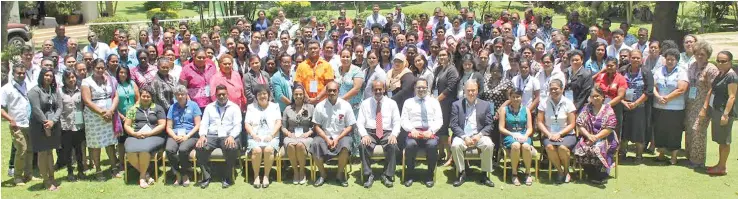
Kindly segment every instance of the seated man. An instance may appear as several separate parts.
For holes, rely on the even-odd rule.
[[[428,95],[428,80],[423,78],[419,78],[416,83],[415,88],[415,97],[409,99],[404,102],[401,117],[401,124],[404,131],[408,132],[408,136],[406,140],[406,161],[408,173],[412,173],[415,167],[415,159],[417,154],[418,148],[422,146],[426,149],[426,162],[429,169],[425,185],[432,188],[434,185],[433,177],[438,157],[437,147],[438,143],[438,139],[435,134],[441,127],[443,123],[442,118],[442,114],[440,104],[437,99],[433,98]],[[414,181],[409,175],[404,183],[405,187],[410,187]]]
[[[459,172],[458,179],[452,184],[456,187],[463,185],[465,176],[466,177],[464,156],[466,150],[481,150],[481,170],[485,172],[482,179],[482,183],[490,187],[494,187],[494,183],[487,177],[486,172],[493,172],[493,164],[492,166],[494,144],[489,136],[493,130],[494,105],[486,101],[477,98],[478,88],[476,81],[468,81],[464,87],[464,94],[465,98],[454,102],[452,106],[450,125],[449,125],[453,132],[453,137],[451,148],[453,159]]]
[[[350,104],[346,101],[338,97],[338,89],[339,85],[335,81],[330,81],[326,86],[327,99],[322,101],[315,106],[315,110],[313,118],[314,128],[319,138],[314,139],[314,142],[311,147],[311,151],[315,164],[320,172],[320,176],[315,181],[314,187],[323,186],[327,173],[324,167],[324,162],[338,156],[338,166],[337,179],[339,184],[344,187],[348,187],[347,176],[342,176],[350,154],[351,140],[350,134],[352,131],[352,127],[355,123],[354,113]]]
[[[240,135],[242,129],[240,124],[242,118],[239,106],[233,102],[229,101],[227,88],[223,85],[217,85],[215,94],[218,100],[207,105],[204,109],[199,134],[200,137],[196,144],[197,152],[197,162],[203,173],[203,180],[197,184],[204,189],[209,185],[211,178],[210,174],[211,169],[208,163],[212,152],[216,148],[220,148],[224,156],[226,164],[225,173],[222,184],[222,188],[228,188],[233,184],[232,173],[234,165],[238,162]]]
[[[372,186],[374,177],[370,165],[374,149],[378,144],[382,145],[386,163],[383,174],[381,178],[385,186],[389,187],[393,187],[393,177],[395,173],[396,161],[396,154],[399,150],[397,143],[397,137],[400,132],[400,114],[396,102],[388,97],[384,96],[385,90],[384,81],[373,81],[373,89],[374,97],[365,99],[361,104],[358,114],[357,129],[362,138],[361,156],[363,173],[367,177],[363,187],[368,188]]]

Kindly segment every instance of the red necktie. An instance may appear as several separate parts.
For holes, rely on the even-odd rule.
[[[378,101],[377,103],[376,112],[376,119],[375,117],[376,123],[376,133],[377,137],[381,139],[383,137],[383,133],[382,120],[381,106],[381,102]]]

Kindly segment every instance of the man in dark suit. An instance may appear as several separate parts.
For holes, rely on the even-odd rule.
[[[493,172],[492,158],[493,159],[494,144],[489,136],[493,130],[494,104],[477,98],[478,89],[479,85],[474,81],[469,81],[465,84],[464,91],[465,98],[454,102],[452,106],[451,116],[449,125],[453,132],[453,138],[451,146],[452,155],[458,171],[459,171],[458,178],[453,184],[456,188],[464,183],[465,175],[466,177],[464,156],[466,151],[471,150],[480,150],[481,164],[482,171],[487,172]],[[490,187],[494,187],[494,184],[485,173],[482,179],[482,183]]]

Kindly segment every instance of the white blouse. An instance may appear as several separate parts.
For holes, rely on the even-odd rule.
[[[548,129],[550,133],[557,133],[568,125],[567,116],[568,113],[576,112],[576,108],[572,101],[564,96],[562,96],[557,104],[551,99],[546,100],[545,103],[539,103],[538,107],[539,113],[543,112],[545,117],[545,124]]]

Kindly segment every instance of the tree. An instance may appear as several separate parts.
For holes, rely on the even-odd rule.
[[[2,19],[1,19],[2,35],[1,42],[2,40],[2,45],[0,48],[5,51],[8,42],[8,38],[6,37],[8,36],[7,27],[10,14],[10,11],[16,1],[2,1],[2,11],[1,15]]]
[[[658,1],[654,10],[654,22],[658,23],[652,23],[652,27],[651,40],[657,40],[661,41],[670,39],[676,41],[674,42],[680,43],[683,38],[684,33],[676,28],[676,24],[677,16],[680,2],[676,1]]]

